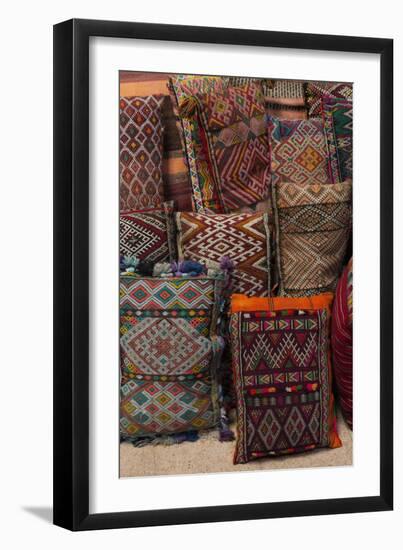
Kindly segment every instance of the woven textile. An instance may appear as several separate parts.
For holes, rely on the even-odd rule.
[[[120,292],[120,341],[122,378],[121,393],[121,437],[131,439],[151,435],[172,433],[211,428],[219,422],[217,369],[224,342],[217,333],[217,324],[224,280],[223,276],[212,277],[205,276],[190,278],[179,277],[155,278],[121,277]]]
[[[224,77],[214,76],[176,75],[170,78],[168,85],[172,102],[173,110],[177,118],[177,124],[188,169],[191,185],[194,210],[198,211],[217,212],[222,211],[219,201],[205,150],[201,141],[198,118],[190,119],[179,117],[179,111],[188,98],[216,91],[223,92],[228,84],[228,79]]]
[[[329,157],[329,171],[333,182],[341,182],[352,178],[352,152],[353,130],[353,112],[352,101],[325,97],[323,100],[323,117]]]
[[[262,86],[265,98],[266,112],[279,118],[292,120],[299,119],[299,120],[307,118],[303,81],[289,80],[258,79],[246,77],[229,77],[229,81],[230,85],[239,87],[246,86],[252,82],[256,83],[260,82]]]
[[[233,260],[235,267],[232,277],[232,287],[234,292],[244,292],[251,295],[266,296],[270,290],[270,233],[268,223],[268,217],[267,213],[245,214],[217,214],[213,215],[196,213],[177,213],[176,217],[179,259],[189,259],[217,266],[222,256],[228,256]]]
[[[342,274],[338,283],[333,304],[331,341],[332,345],[332,353],[335,384],[337,391],[337,395],[342,413],[348,425],[352,428],[353,424],[353,372],[352,355],[353,351],[352,298],[353,285],[352,278],[352,259],[351,259]]]
[[[129,212],[120,215],[120,225],[119,244],[120,256],[136,257],[140,260],[146,260],[154,262],[171,261],[176,260],[176,248],[174,235],[173,208],[173,204],[168,202],[163,204],[161,209],[157,209]]]
[[[279,279],[279,294],[285,296],[303,296],[328,291],[334,291],[338,277],[341,271],[351,232],[352,212],[351,198],[352,186],[350,182],[331,185],[298,185],[291,183],[281,183],[274,188],[275,217],[277,244],[276,254]]]
[[[323,184],[330,183],[328,172],[328,161],[326,143],[322,120],[317,119],[307,120],[282,120],[269,115],[269,129],[271,156],[271,165],[274,183],[286,181],[298,184]]]
[[[270,194],[271,173],[264,98],[261,85],[253,83],[245,87],[228,87],[224,93],[213,92],[188,98],[179,111],[182,117],[198,118],[200,139],[203,144],[219,201],[221,212],[226,212],[267,199]]]
[[[237,438],[234,463],[245,463],[261,457],[288,454],[328,446],[333,448],[341,446],[335,427],[334,401],[331,389],[331,367],[329,359],[329,325],[332,294],[323,294],[310,298],[259,298],[251,299],[241,295],[232,295],[231,334],[234,380],[236,392],[237,424]]]
[[[173,200],[178,210],[188,211],[192,209],[191,188],[186,164],[177,127],[176,121],[168,91],[167,84],[170,75],[165,73],[155,73],[131,71],[120,71],[120,96],[125,97],[135,96],[144,97],[152,95],[164,96],[164,100],[161,107],[161,111],[163,130],[163,151],[162,174],[165,200]]]
[[[120,102],[120,210],[124,211],[158,206],[163,201],[162,172],[163,139],[162,135],[163,129],[161,115],[161,108],[164,98],[160,96],[150,96],[148,97],[121,97]]]
[[[320,117],[322,114],[322,100],[323,96],[352,100],[353,92],[352,84],[346,83],[318,82],[307,82],[305,85],[305,94],[309,117]]]

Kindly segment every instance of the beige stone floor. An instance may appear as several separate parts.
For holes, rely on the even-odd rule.
[[[247,464],[233,465],[232,460],[234,452],[235,442],[218,442],[216,432],[212,432],[207,438],[192,442],[186,442],[169,446],[159,445],[137,448],[126,442],[120,444],[120,477],[129,477],[178,474],[187,474],[242,471],[339,466],[352,465],[352,433],[339,415],[338,418],[338,430],[343,446],[337,449],[319,449],[304,454],[255,460]]]

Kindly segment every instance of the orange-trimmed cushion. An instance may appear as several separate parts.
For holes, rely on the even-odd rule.
[[[337,433],[332,385],[329,337],[329,330],[333,293],[324,293],[319,295],[300,298],[250,298],[241,294],[233,294],[231,306],[231,330],[232,356],[237,413],[237,439],[234,463],[244,463],[260,457],[281,455],[311,450],[321,447],[335,448],[342,445]]]

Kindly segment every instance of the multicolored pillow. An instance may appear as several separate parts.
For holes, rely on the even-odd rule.
[[[279,296],[306,296],[328,291],[334,291],[342,268],[351,232],[352,218],[352,186],[351,181],[332,185],[301,185],[293,183],[280,183],[273,188],[276,232],[276,257],[279,280]]]
[[[234,263],[235,268],[232,275],[232,287],[234,292],[243,292],[251,295],[264,296],[270,295],[270,259],[271,255],[270,232],[267,213],[219,214],[183,213],[176,213],[178,252],[179,259],[193,260],[218,267],[220,259],[224,256],[228,256]]]
[[[298,184],[322,184],[331,183],[328,172],[328,158],[323,123],[321,119],[303,120],[284,120],[268,115],[268,124],[270,141],[271,163],[273,183],[277,183],[286,181]]]
[[[253,82],[260,82],[263,88],[267,113],[282,119],[299,120],[307,118],[307,114],[305,100],[305,93],[302,81],[292,80],[259,79],[251,77],[229,77],[229,84],[236,87],[245,86]]]
[[[346,181],[348,179],[352,179],[352,158],[353,124],[353,110],[352,101],[344,99],[338,99],[330,97],[324,97],[322,100],[322,110],[329,157],[329,170],[333,183]]]
[[[218,425],[220,412],[218,400],[217,369],[224,342],[217,332],[217,326],[224,283],[224,274],[215,276],[150,278],[121,277],[120,290],[120,341],[122,378],[120,412],[120,429],[122,438],[131,439],[158,434],[169,434],[210,428]]]
[[[233,295],[231,309],[231,334],[234,380],[236,392],[237,424],[237,437],[234,464],[245,463],[257,458],[301,452],[321,447],[337,448],[342,445],[337,433],[332,388],[329,337],[330,310],[333,295],[329,293],[306,298],[249,298],[243,295]]]
[[[352,100],[353,94],[353,88],[351,83],[318,82],[312,81],[305,84],[305,94],[308,111],[308,117],[321,117],[322,113],[322,100],[323,96]]]
[[[203,145],[218,196],[221,212],[226,212],[267,199],[270,195],[271,176],[269,147],[267,133],[265,103],[261,84],[251,83],[244,87],[228,87],[224,93],[213,92],[188,98],[181,106],[180,115],[185,118],[197,118],[199,126],[200,140]]]
[[[174,222],[173,217],[173,202],[165,202],[160,209],[139,210],[131,212],[127,212],[120,215],[119,244],[120,256],[136,257],[140,260],[146,260],[154,262],[172,261],[176,259],[176,252]]]
[[[224,77],[212,76],[175,75],[170,78],[168,84],[174,112],[177,118],[177,125],[181,138],[182,146],[187,162],[191,184],[194,210],[199,211],[214,212],[221,211],[217,194],[205,150],[200,138],[199,125],[197,118],[183,118],[178,115],[183,104],[188,98],[216,91],[221,93],[228,87],[228,79]]]
[[[352,300],[353,284],[352,259],[350,259],[341,276],[337,286],[332,314],[332,328],[331,335],[333,366],[334,376],[338,399],[343,416],[351,429],[353,426],[353,366],[352,362],[353,344],[353,328],[352,319],[353,311]]]
[[[163,129],[161,117],[161,111],[164,97],[159,95],[144,97],[121,97],[120,102],[120,211],[143,209],[158,206],[164,200],[162,180],[163,134]]]

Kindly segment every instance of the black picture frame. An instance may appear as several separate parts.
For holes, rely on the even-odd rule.
[[[73,19],[54,26],[54,524],[72,530],[83,530],[242,520],[391,510],[393,506],[393,39],[370,38],[232,29]],[[380,494],[367,497],[251,504],[93,514],[89,513],[89,227],[89,39],[93,36],[303,49],[380,54],[381,62],[380,183],[380,391]]]

